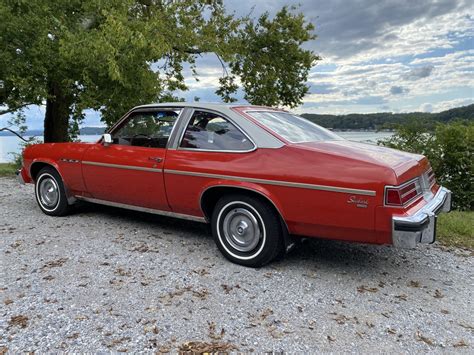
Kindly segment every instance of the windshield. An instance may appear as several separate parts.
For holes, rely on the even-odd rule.
[[[316,142],[330,140],[340,140],[344,139],[334,133],[320,126],[315,124],[308,120],[299,116],[287,112],[275,111],[248,111],[247,113],[272,131],[286,140],[291,143]]]

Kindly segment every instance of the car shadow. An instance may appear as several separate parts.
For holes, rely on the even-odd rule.
[[[283,268],[287,266],[300,267],[305,270],[309,268],[326,269],[351,274],[359,274],[363,272],[367,277],[371,274],[378,275],[382,273],[400,273],[407,269],[429,267],[417,262],[419,257],[406,258],[407,251],[385,246],[364,244],[340,241],[311,238],[301,240],[292,251],[286,254],[284,258],[273,262],[264,268]],[[92,214],[101,215],[109,219],[117,219],[123,222],[132,224],[137,222],[148,226],[163,230],[171,234],[175,234],[185,238],[196,238],[200,243],[203,237],[212,242],[211,225],[202,223],[170,217],[102,205],[87,203],[82,203],[76,207],[75,215],[88,215]]]
[[[109,206],[84,202],[82,202],[76,205],[73,214],[79,215],[100,214],[112,219],[118,218],[121,221],[132,223],[143,223],[160,228],[172,233],[180,233],[185,232],[197,234],[201,234],[210,233],[210,228],[208,224],[198,222],[194,221],[159,215]]]

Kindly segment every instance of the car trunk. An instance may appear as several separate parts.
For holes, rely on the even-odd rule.
[[[335,140],[333,141],[297,143],[298,147],[351,158],[357,160],[389,168],[393,171],[396,179],[393,184],[401,184],[416,177],[418,177],[430,169],[428,160],[422,155],[405,152],[385,147],[375,145],[356,142],[345,140]]]

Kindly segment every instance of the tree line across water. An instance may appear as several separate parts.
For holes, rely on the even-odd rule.
[[[421,112],[403,113],[393,113],[387,112],[364,114],[330,115],[331,114],[303,114],[302,116],[311,121],[329,129],[342,130],[394,130],[400,125],[408,124],[414,120],[422,123],[429,128],[433,129],[437,123],[447,123],[454,120],[461,120],[474,121],[474,104],[471,105],[455,108],[437,113],[425,113]]]

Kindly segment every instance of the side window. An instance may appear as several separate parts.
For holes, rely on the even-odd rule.
[[[173,127],[179,115],[180,110],[159,110],[161,111],[143,112],[132,113],[128,119],[118,130],[114,132],[112,136],[114,144],[136,146],[158,148],[165,148],[171,133]]]
[[[218,115],[212,113],[201,111],[195,111],[185,131],[180,147],[190,149],[216,150],[245,151],[253,148],[253,143],[234,125],[226,119]]]

